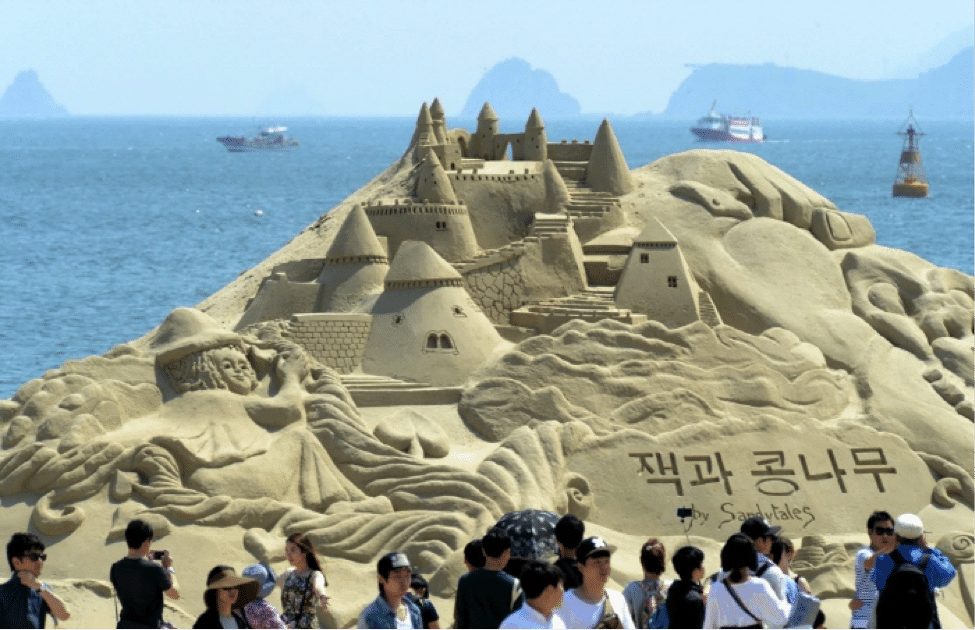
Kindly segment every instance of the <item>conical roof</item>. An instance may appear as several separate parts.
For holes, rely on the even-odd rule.
[[[623,195],[633,190],[629,167],[627,163],[608,119],[604,119],[598,130],[593,146],[587,170],[586,182],[595,192],[607,192],[617,195]]]
[[[530,115],[527,121],[525,126],[526,130],[529,129],[533,129],[544,128],[545,126],[539,113],[536,108],[533,107]]]
[[[647,224],[634,241],[634,246],[663,245],[677,245],[677,240],[674,236],[658,219],[654,217]]]
[[[434,150],[430,147],[426,149],[424,160],[417,174],[416,197],[421,200],[425,200],[432,203],[457,203],[457,198],[452,185],[444,170],[440,161]]]
[[[489,102],[485,102],[478,116],[478,120],[486,120],[497,121],[499,120],[498,116],[491,106]]]
[[[427,126],[432,125],[433,119],[431,115],[431,111],[426,102],[424,102],[421,107],[418,115],[417,122],[417,126],[425,125]]]
[[[399,246],[386,277],[386,288],[411,288],[403,284],[418,283],[428,283],[458,286],[462,286],[463,282],[461,274],[430,247],[427,243],[420,241],[405,241]]]
[[[386,253],[361,205],[357,204],[349,213],[339,229],[326,255],[327,264],[341,262],[347,260],[354,260],[366,257],[374,259],[381,258],[380,262],[387,261]]]
[[[443,120],[445,117],[445,112],[443,107],[439,99],[435,97],[430,108],[430,114],[434,120]]]

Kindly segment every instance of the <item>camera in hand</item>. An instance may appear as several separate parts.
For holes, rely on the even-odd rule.
[[[693,509],[685,507],[678,507],[677,510],[677,517],[681,519],[693,517]]]
[[[152,551],[151,553],[151,557],[155,560],[159,560],[163,559],[166,553],[166,551]]]

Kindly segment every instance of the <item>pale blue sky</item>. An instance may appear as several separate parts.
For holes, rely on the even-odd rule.
[[[421,103],[439,95],[449,116],[460,111],[468,94],[486,70],[514,55],[553,73],[561,89],[579,99],[583,111],[625,114],[663,110],[670,94],[690,72],[685,63],[766,63],[811,69],[856,79],[879,79],[902,73],[917,62],[917,57],[973,22],[972,0],[829,0],[790,2],[779,0],[579,0],[448,0],[361,0],[357,1],[265,0],[0,0],[0,91],[7,87],[19,71],[32,67],[53,96],[74,115],[251,115],[285,94],[301,107],[317,101],[321,115],[415,115]]]

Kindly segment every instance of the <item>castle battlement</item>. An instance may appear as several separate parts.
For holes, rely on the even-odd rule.
[[[478,181],[501,182],[515,182],[536,181],[541,179],[541,174],[537,173],[519,174],[510,173],[508,174],[486,174],[474,173],[470,174],[459,172],[452,172],[447,174],[449,179],[453,182],[460,181]]]
[[[462,278],[456,278],[434,279],[406,280],[387,280],[385,283],[385,289],[390,290],[399,290],[418,289],[448,287],[465,287],[464,282]]]
[[[369,217],[415,214],[462,215],[468,214],[468,209],[462,200],[455,204],[449,202],[443,203],[432,203],[420,201],[394,199],[393,201],[377,200],[371,204],[367,201],[364,205],[365,214]]]

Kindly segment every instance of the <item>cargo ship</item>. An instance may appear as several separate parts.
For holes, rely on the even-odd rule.
[[[764,142],[765,136],[759,118],[752,117],[726,116],[719,113],[716,108],[716,101],[714,101],[710,112],[705,116],[699,119],[690,131],[697,136],[700,141],[715,142]]]
[[[273,126],[260,129],[257,138],[247,138],[243,136],[230,136],[218,137],[217,141],[224,145],[229,152],[272,151],[278,151],[296,148],[300,145],[297,140],[284,136],[287,128],[283,126]]]

